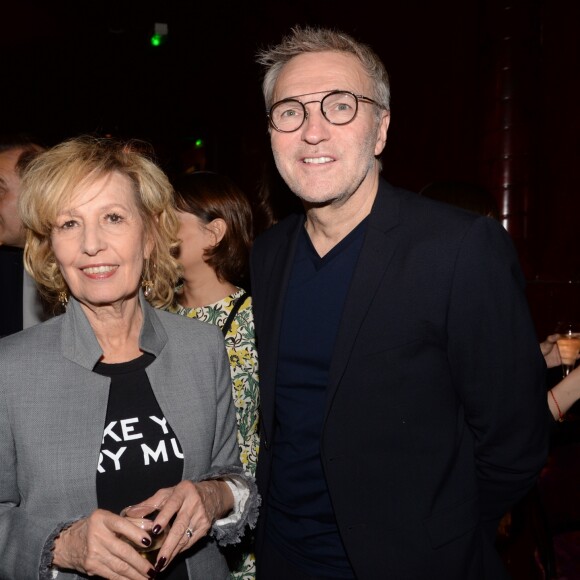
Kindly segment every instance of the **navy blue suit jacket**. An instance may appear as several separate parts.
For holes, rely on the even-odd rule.
[[[382,179],[369,219],[366,235],[342,315],[330,369],[325,415],[320,447],[322,462],[341,537],[358,580],[444,578],[448,580],[499,579],[508,577],[493,546],[495,528],[502,515],[532,487],[548,455],[548,433],[545,367],[524,294],[524,280],[510,236],[497,221],[395,188]],[[259,236],[251,253],[252,287],[260,369],[262,429],[257,479],[264,506],[257,534],[257,561],[258,571],[268,492],[275,419],[275,381],[281,316],[298,234],[305,218],[294,214]]]

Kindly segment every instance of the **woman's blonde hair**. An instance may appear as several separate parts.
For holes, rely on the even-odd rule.
[[[22,220],[28,231],[24,255],[25,268],[36,281],[43,296],[57,309],[60,295],[68,290],[53,253],[51,242],[51,235],[58,214],[78,192],[79,188],[113,172],[117,172],[127,177],[133,183],[136,202],[145,228],[146,235],[151,237],[155,245],[148,260],[144,260],[142,278],[153,282],[151,293],[147,298],[153,306],[162,308],[173,302],[174,290],[180,274],[179,265],[174,256],[179,242],[177,235],[179,225],[173,201],[173,189],[166,175],[144,152],[143,144],[136,141],[118,141],[113,139],[82,136],[65,141],[38,155],[26,168],[23,174],[19,199],[19,209]]]

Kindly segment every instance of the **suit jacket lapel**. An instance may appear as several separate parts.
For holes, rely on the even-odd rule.
[[[390,190],[390,186],[381,179],[378,193],[370,215],[364,242],[355,269],[344,307],[329,372],[329,382],[327,390],[327,413],[347,364],[361,324],[369,312],[372,302],[380,287],[382,281],[387,274],[388,267],[398,243],[397,229],[400,207],[399,201]]]

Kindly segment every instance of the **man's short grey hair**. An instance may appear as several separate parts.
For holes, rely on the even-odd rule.
[[[383,63],[376,53],[366,44],[359,42],[348,34],[333,29],[295,26],[288,35],[284,37],[280,43],[265,49],[259,50],[256,56],[256,62],[264,67],[265,72],[262,85],[264,99],[267,109],[273,104],[273,97],[275,85],[282,69],[291,59],[301,54],[332,51],[350,54],[356,57],[371,80],[373,85],[373,94],[368,96],[374,99],[387,110],[390,110],[390,89],[388,73]],[[339,89],[344,87],[331,87]]]

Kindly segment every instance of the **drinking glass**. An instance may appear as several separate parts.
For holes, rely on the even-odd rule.
[[[564,321],[558,323],[556,331],[559,335],[557,342],[558,347],[562,363],[563,376],[565,377],[574,369],[580,350],[580,322],[574,321]]]
[[[151,545],[147,547],[140,545],[136,545],[131,542],[137,551],[152,564],[155,564],[159,550],[164,542],[168,533],[170,527],[169,525],[157,535],[152,534],[153,523],[160,509],[160,505],[140,504],[133,506],[128,506],[121,511],[120,515],[129,519],[134,525],[147,532],[151,540]]]

